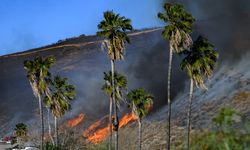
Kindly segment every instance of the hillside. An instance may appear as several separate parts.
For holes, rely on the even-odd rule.
[[[83,112],[87,115],[86,119],[93,120],[102,117],[107,114],[107,104],[108,98],[101,89],[103,82],[103,72],[109,71],[110,66],[110,62],[105,52],[101,48],[101,39],[95,36],[82,36],[78,38],[71,38],[56,44],[19,53],[2,56],[0,58],[0,65],[1,69],[0,84],[1,93],[0,98],[1,102],[0,109],[1,118],[0,119],[0,136],[2,136],[12,130],[12,129],[17,122],[21,122],[32,123],[37,116],[37,102],[33,95],[23,68],[23,62],[28,59],[32,59],[37,56],[43,56],[54,55],[57,60],[56,65],[52,70],[52,74],[59,74],[69,78],[70,82],[76,85],[77,89],[77,98],[74,102],[72,111],[67,114],[63,120],[77,115],[81,112]],[[135,32],[130,34],[132,44],[127,46],[126,56],[126,60],[117,63],[118,70],[126,75],[129,81],[129,88],[140,87],[145,87],[156,95],[158,95],[158,102],[156,102],[156,106],[161,106],[162,104],[161,100],[164,96],[162,86],[158,87],[159,84],[166,74],[166,72],[162,73],[162,78],[155,79],[155,82],[151,79],[154,75],[151,70],[165,70],[166,65],[158,66],[154,66],[151,68],[144,68],[144,63],[140,62],[146,60],[150,63],[153,62],[157,63],[160,62],[163,64],[167,58],[167,44],[161,37],[161,33],[160,29],[151,29]],[[147,70],[149,75],[142,78],[140,71]],[[147,55],[152,52],[157,52],[157,54],[151,58],[148,59]],[[99,108],[95,112],[91,109],[98,107]]]
[[[222,67],[207,84],[208,84],[209,91],[205,91],[197,90],[194,93],[194,98],[192,108],[192,129],[191,134],[200,133],[201,130],[213,127],[212,124],[212,120],[219,111],[220,108],[227,107],[232,108],[241,114],[241,118],[237,121],[238,123],[236,127],[237,128],[243,127],[242,126],[241,122],[248,120],[250,120],[250,71],[243,69],[250,65],[249,61],[241,61],[236,65],[232,68],[228,67]],[[150,116],[145,119],[143,127],[143,149],[148,149],[160,150],[165,148],[166,144],[165,136],[166,138],[167,106],[159,111],[150,115]],[[172,112],[173,110],[172,123],[172,136],[171,141],[173,142],[173,146],[178,144],[182,142],[186,131],[185,132],[186,127],[187,111],[186,112],[188,97],[188,89],[186,89],[177,97],[173,103]],[[136,149],[137,133],[137,122],[121,130],[121,136],[120,142],[123,146],[122,149]],[[249,55],[245,57],[246,59]]]

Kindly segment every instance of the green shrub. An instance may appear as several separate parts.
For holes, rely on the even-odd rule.
[[[48,142],[47,142],[45,146],[45,149],[48,150],[62,150],[64,149],[59,146],[54,145]]]
[[[191,147],[192,150],[250,150],[250,124],[246,123],[244,128],[240,130],[234,127],[236,123],[235,117],[236,118],[241,116],[238,113],[233,110],[229,108],[222,108],[217,115],[213,120],[213,123],[214,127],[213,131],[204,131],[194,136],[192,140]]]

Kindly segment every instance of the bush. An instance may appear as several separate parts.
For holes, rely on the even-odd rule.
[[[45,146],[45,149],[48,150],[62,150],[64,149],[59,146],[54,145],[48,142],[47,142]]]
[[[229,108],[222,108],[214,119],[213,118],[214,131],[204,131],[195,136],[192,140],[191,147],[190,149],[195,150],[250,150],[250,125],[249,123],[245,123],[245,127],[241,130],[235,128],[234,126],[236,125],[237,117],[239,118],[240,116],[238,113],[233,110]]]

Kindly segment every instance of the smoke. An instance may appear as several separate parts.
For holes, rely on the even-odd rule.
[[[203,0],[199,1],[183,0],[179,0],[175,1],[169,1],[167,2],[179,3],[183,4],[186,9],[196,18],[196,22],[194,27],[194,31],[192,35],[194,39],[200,34],[204,36],[209,39],[219,52],[219,62],[215,72],[214,73],[214,77],[207,83],[209,87],[209,91],[205,93],[199,90],[197,90],[195,95],[199,95],[194,99],[195,103],[193,104],[194,108],[200,110],[201,101],[214,100],[214,99],[218,100],[217,103],[223,104],[227,98],[228,98],[237,91],[240,90],[245,91],[249,90],[249,72],[247,69],[249,65],[248,57],[249,59],[250,40],[249,36],[250,32],[249,25],[250,27],[250,1],[242,0],[244,1],[222,0],[217,1],[213,0],[209,1]],[[175,113],[179,114],[178,110],[183,110],[184,110],[183,106],[186,106],[186,101],[182,101],[186,98],[188,91],[188,89],[184,89],[185,93],[180,93],[174,100],[173,109],[177,110]],[[158,9],[163,12],[162,7]],[[162,1],[162,6],[165,2],[167,1]],[[175,72],[173,76],[175,77]],[[199,111],[196,112],[200,113]],[[175,118],[176,116],[172,117]]]
[[[130,89],[137,88],[144,88],[148,91],[153,94],[154,98],[154,108],[157,109],[167,104],[167,79],[168,59],[169,55],[168,46],[168,42],[161,38],[161,30],[155,34],[151,34],[152,39],[159,39],[152,43],[152,47],[148,49],[143,47],[138,55],[134,54],[133,60],[127,61],[127,64],[124,71],[128,73],[129,79],[129,85]],[[180,57],[174,55],[173,60],[173,65],[172,72],[174,75],[171,80],[174,84],[172,84],[171,95],[172,98],[175,98],[176,95],[183,90],[185,77],[183,72],[180,71],[179,67]]]
[[[238,2],[231,0],[208,1],[204,0],[200,1],[182,0],[177,1],[173,1],[183,4],[188,11],[192,13],[196,20],[194,27],[194,31],[192,35],[195,40],[198,35],[202,35],[209,39],[211,42],[219,52],[220,56],[217,71],[223,66],[231,66],[237,63],[243,59],[243,56],[246,56],[249,51],[250,43],[250,37],[249,39],[250,31],[249,27],[250,25],[250,2],[246,0]],[[160,32],[158,32],[153,35],[151,33],[152,38],[158,40],[154,41],[150,41],[153,46],[150,48],[140,48],[140,54],[137,55],[133,53],[135,59],[128,59],[124,72],[128,74],[130,88],[144,87],[155,96],[155,108],[157,109],[166,104],[167,86],[167,82],[168,48],[168,42],[161,38]],[[179,65],[181,57],[174,55],[173,61],[173,65],[171,92],[171,97],[173,101],[177,95],[183,93],[187,77],[184,72],[180,72]],[[159,12],[164,9],[159,8]]]
[[[241,60],[242,56],[245,56],[249,49],[250,45],[250,40],[249,36],[250,32],[249,25],[250,27],[250,2],[245,0],[238,2],[231,0],[208,1],[204,0],[200,1],[182,0],[177,1],[173,1],[183,4],[186,9],[196,18],[196,22],[194,26],[194,31],[192,35],[194,39],[200,34],[208,38],[215,47],[219,51],[220,55],[218,67],[226,64],[231,65]],[[144,87],[155,95],[155,99],[156,109],[166,104],[167,84],[168,50],[168,42],[158,37],[162,36],[159,33],[155,35],[150,35],[155,39],[159,39],[151,49],[143,49],[139,56],[134,56],[137,60],[129,60],[128,64],[125,70],[129,74],[131,87],[136,87],[140,86]],[[181,72],[179,68],[180,58],[179,56],[174,55],[173,62],[172,83],[171,98],[173,99],[184,90],[186,78],[185,72]],[[164,10],[162,9],[164,2],[162,1],[162,5],[159,9],[159,13]]]
[[[235,63],[241,59],[241,56],[243,56],[248,52],[250,44],[250,40],[249,36],[250,32],[249,25],[250,27],[250,1],[244,0],[239,1],[229,0],[209,0],[211,1],[203,0],[198,1],[186,0],[179,0],[175,1],[166,1],[170,2],[183,4],[186,9],[193,14],[194,17],[196,18],[195,29],[194,33],[203,35],[209,39],[216,47],[220,53],[220,61],[227,61],[233,63]],[[158,9],[162,11],[162,7]],[[162,5],[165,1],[162,1]]]
[[[125,46],[127,47],[125,61],[116,61],[116,71],[126,76],[128,81],[128,89],[129,91],[136,88],[144,88],[154,96],[154,110],[156,110],[167,104],[166,98],[167,92],[167,80],[168,58],[168,42],[161,37],[161,30],[160,30],[146,34],[142,34],[131,38],[131,44]],[[109,98],[101,88],[104,82],[103,77],[103,72],[108,72],[110,69],[110,62],[105,52],[99,52],[93,54],[82,55],[79,59],[80,55],[76,53],[70,60],[76,61],[77,63],[70,62],[72,65],[71,70],[67,72],[61,66],[66,66],[65,61],[70,59],[61,58],[58,62],[56,71],[60,68],[64,71],[63,75],[69,78],[73,84],[77,85],[77,98],[74,103],[72,111],[68,114],[66,118],[78,113],[83,112],[87,114],[86,117],[91,116],[91,119],[101,117],[105,114],[108,114],[108,110]],[[173,85],[172,83],[171,97],[174,99],[184,88],[186,77],[183,72],[179,69],[180,56],[174,56],[173,59],[172,79]],[[126,105],[122,105],[121,112],[125,111],[127,107]],[[98,46],[96,48],[101,49]]]

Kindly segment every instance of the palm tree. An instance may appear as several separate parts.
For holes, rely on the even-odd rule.
[[[120,15],[116,14],[112,11],[108,11],[104,12],[104,20],[99,23],[98,26],[99,31],[97,33],[97,35],[105,38],[104,43],[103,43],[107,49],[108,50],[108,54],[111,60],[111,64],[112,80],[111,85],[112,83],[112,93],[114,93],[115,93],[114,73],[115,69],[115,60],[121,60],[124,58],[123,53],[124,55],[125,46],[125,42],[130,43],[129,37],[127,35],[126,31],[130,31],[133,29],[131,24],[131,20],[124,17],[120,17]],[[117,114],[117,110],[115,96],[114,94],[112,96],[112,103],[114,103],[114,117],[115,115],[114,122],[115,126],[118,126],[119,122]],[[115,150],[118,150],[118,131],[119,130],[115,131]],[[111,149],[111,137],[109,140],[109,149]]]
[[[102,90],[104,90],[110,98],[109,121],[110,134],[109,138],[111,142],[112,140],[112,72],[110,71],[108,75],[105,71],[104,74],[104,78],[105,82],[103,86],[102,85]],[[119,100],[125,100],[121,97],[123,97],[123,91],[127,89],[127,81],[126,77],[121,74],[114,72],[114,82],[116,87],[115,88],[115,96],[117,103],[116,103],[118,108],[119,106]],[[114,130],[117,130],[119,126],[120,125],[114,125]]]
[[[27,136],[27,128],[25,124],[23,123],[18,123],[15,128],[14,131],[15,129],[15,135],[16,135],[19,146],[18,146],[20,150],[21,140]]]
[[[47,86],[46,81],[50,76],[50,74],[49,69],[53,66],[55,62],[55,58],[52,56],[51,56],[44,58],[40,57],[36,57],[33,61],[31,60],[26,60],[24,63],[24,68],[27,72],[27,77],[33,91],[34,96],[38,99],[39,105],[39,111],[41,123],[41,147],[39,147],[43,150],[43,146],[44,142],[43,143],[44,131],[43,110],[42,98],[43,94],[45,94],[47,90]]]
[[[191,109],[192,103],[193,89],[193,85],[194,83],[196,87],[199,87],[203,89],[207,89],[207,88],[204,83],[205,78],[210,78],[215,67],[218,57],[218,53],[215,49],[213,45],[205,38],[201,36],[199,36],[197,40],[196,40],[191,48],[191,50],[187,50],[183,52],[186,56],[185,57],[182,61],[180,65],[180,67],[183,71],[185,69],[190,79],[190,86],[189,99],[188,108],[187,129],[187,143],[186,148],[189,149],[190,130],[191,118]]]
[[[45,106],[49,106],[54,116],[55,126],[55,142],[57,146],[58,144],[58,127],[57,122],[58,118],[62,117],[66,112],[67,111],[71,109],[71,106],[70,101],[74,99],[76,95],[75,87],[72,85],[68,83],[68,79],[66,78],[61,78],[61,77],[57,75],[57,77],[56,75],[52,81],[51,79],[50,94],[45,97],[44,102],[47,105]]]
[[[141,150],[141,145],[142,133],[142,129],[141,131],[142,126],[141,122],[144,116],[145,117],[148,113],[149,111],[152,106],[153,102],[153,98],[151,94],[147,93],[144,89],[140,88],[138,89],[132,90],[132,91],[128,93],[129,105],[130,108],[132,108],[133,113],[137,116],[138,120],[139,129],[138,136],[139,146],[139,150]]]
[[[192,40],[189,34],[192,32],[192,27],[193,23],[195,20],[191,14],[186,11],[182,5],[178,4],[173,4],[167,3],[163,6],[165,10],[164,13],[160,13],[159,12],[158,17],[166,23],[167,23],[162,33],[162,35],[165,39],[169,40],[170,45],[169,54],[168,75],[167,93],[168,105],[168,129],[167,134],[168,132],[167,139],[167,150],[170,150],[170,141],[171,135],[170,131],[171,119],[171,96],[170,98],[171,88],[170,86],[171,82],[172,58],[173,52],[178,53],[179,53],[185,49],[188,49],[192,44]]]

